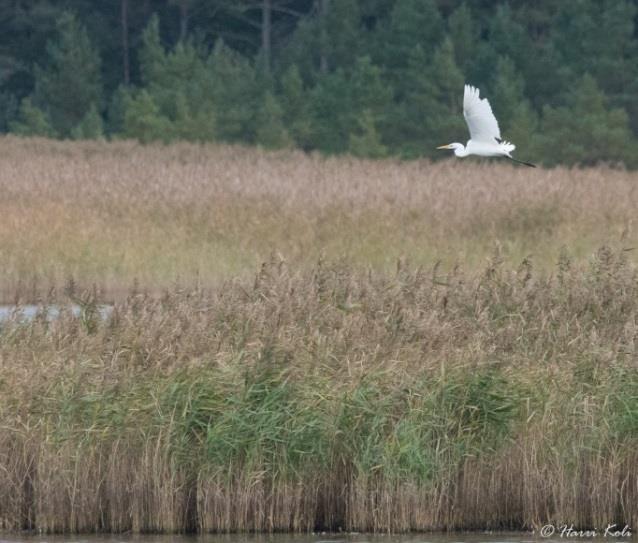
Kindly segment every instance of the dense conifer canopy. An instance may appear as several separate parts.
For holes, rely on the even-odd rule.
[[[511,1],[425,0],[117,0],[94,2],[83,0],[0,1],[2,41],[0,48],[0,131],[65,138],[136,138],[143,142],[183,140],[234,142],[376,157],[391,155],[406,157],[435,156],[435,145],[468,138],[460,110],[464,82],[474,84],[490,101],[506,138],[516,143],[521,157],[547,164],[622,163],[630,167],[638,167],[638,0]]]

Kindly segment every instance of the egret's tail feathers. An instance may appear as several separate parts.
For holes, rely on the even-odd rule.
[[[504,141],[501,144],[501,145],[503,149],[506,153],[510,153],[516,149],[516,146],[510,142]]]

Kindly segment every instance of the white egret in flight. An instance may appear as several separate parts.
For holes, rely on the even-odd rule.
[[[514,144],[502,140],[498,123],[486,98],[479,98],[479,89],[465,84],[463,106],[463,113],[470,132],[470,138],[465,146],[460,143],[453,143],[437,147],[437,149],[453,149],[456,157],[464,157],[470,155],[475,155],[489,157],[504,156],[516,162],[532,167],[537,167],[533,164],[517,160],[512,157],[510,153],[516,148]]]

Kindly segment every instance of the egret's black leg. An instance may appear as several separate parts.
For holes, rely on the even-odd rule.
[[[536,165],[531,163],[518,160],[508,155],[506,155],[509,159],[515,162],[526,165],[527,166],[535,168],[536,166]]]

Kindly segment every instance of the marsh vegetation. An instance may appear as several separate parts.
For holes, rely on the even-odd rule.
[[[638,372],[636,365],[638,278],[629,248],[635,239],[631,221],[636,205],[635,175],[607,169],[530,171],[488,164],[370,162],[219,147],[141,147],[131,144],[68,144],[7,140],[0,162],[1,214],[0,248],[4,264],[3,289],[13,297],[51,305],[73,299],[83,307],[79,317],[63,311],[56,319],[6,320],[0,326],[0,528],[51,531],[255,531],[332,529],[378,531],[534,527],[550,522],[590,526],[638,523]],[[107,317],[95,310],[106,296],[117,302]]]
[[[247,148],[206,145],[141,146],[133,143],[78,143],[4,138],[0,164],[0,256],[3,272],[0,282],[3,302],[13,302],[17,291],[26,302],[72,280],[80,290],[95,286],[109,298],[123,297],[134,284],[157,291],[179,283],[211,285],[233,277],[251,278],[262,263],[277,252],[293,267],[309,268],[323,255],[329,261],[340,259],[377,270],[392,271],[401,257],[430,268],[440,261],[445,270],[458,265],[467,270],[481,268],[495,251],[512,267],[529,257],[535,268],[552,271],[562,252],[578,260],[588,259],[600,246],[636,247],[635,212],[638,207],[638,186],[635,173],[610,169],[556,169],[533,172],[493,162],[366,161],[349,158],[329,158],[288,151],[272,153]]]

